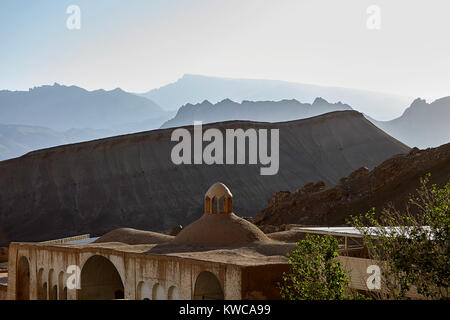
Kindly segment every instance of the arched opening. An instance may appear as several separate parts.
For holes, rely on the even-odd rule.
[[[102,256],[96,255],[89,258],[84,265],[81,272],[81,288],[79,292],[79,300],[101,300],[124,299],[124,287],[119,273],[111,261]]]
[[[53,269],[50,269],[48,276],[49,297],[49,300],[57,300],[57,292],[56,275]]]
[[[211,213],[211,199],[208,197],[206,197],[205,200],[205,209],[206,213]]]
[[[65,272],[61,271],[58,276],[58,284],[59,292],[58,299],[61,300],[67,300],[67,294],[65,298],[64,297],[64,291],[61,289],[64,288],[64,273]],[[66,288],[65,288],[66,290],[68,289]]]
[[[213,197],[212,200],[212,214],[217,214],[219,211],[218,205],[219,206],[217,197]]]
[[[62,300],[67,300],[68,298],[68,291],[67,287],[64,287],[63,291],[62,291],[63,293],[61,299]]]
[[[45,279],[44,278],[44,269],[42,268],[38,271],[37,282],[37,299],[40,300],[46,300],[47,298],[47,284]]]
[[[214,274],[210,272],[204,271],[199,274],[196,281],[194,291],[194,300],[224,300],[224,295],[221,286],[220,282]]]
[[[17,288],[16,286],[17,298],[19,300],[29,300],[30,298],[30,271],[28,259],[26,257],[22,256],[19,260],[17,268]]]
[[[138,284],[137,291],[137,299],[140,300],[150,300],[152,296],[152,293],[148,285],[148,284],[143,281],[142,281]]]
[[[179,289],[176,287],[175,286],[171,286],[168,291],[168,300],[179,300]]]
[[[165,299],[164,288],[158,283],[157,283],[153,286],[152,293],[152,300],[163,300]]]

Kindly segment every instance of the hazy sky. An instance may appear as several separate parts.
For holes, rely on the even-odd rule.
[[[413,1],[409,0],[328,0],[122,0],[57,0],[0,0],[0,89],[23,90],[37,85],[58,83],[91,89],[120,87],[127,91],[141,92],[173,82],[186,73],[242,78],[273,79],[395,93],[415,97],[435,98],[450,95],[450,0]],[[68,30],[66,9],[73,3],[81,8],[81,30]],[[371,5],[378,5],[381,10],[381,30],[369,30],[366,25],[367,16],[366,9]]]

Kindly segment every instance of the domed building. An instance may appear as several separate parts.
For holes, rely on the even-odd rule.
[[[348,248],[348,240],[358,238],[358,233],[347,227],[296,227],[287,231],[265,234],[253,224],[233,213],[233,195],[223,183],[214,183],[205,194],[203,215],[174,236],[155,232],[125,228],[116,229],[98,238],[86,238],[81,236],[38,243],[11,243],[9,249],[8,272],[8,285],[0,284],[0,299],[14,299],[25,300],[31,299],[46,300],[147,299],[152,300],[189,300],[230,299],[234,300],[257,299],[280,299],[279,284],[283,273],[291,270],[286,254],[296,248],[295,242],[303,238],[305,233],[328,234],[343,238],[346,246],[340,251],[345,254],[338,257],[350,274],[352,289],[367,290],[368,268],[375,262],[358,256],[360,252],[364,252],[364,247],[358,246],[352,249]]]
[[[280,281],[282,273],[289,270],[289,264],[285,254],[295,247],[294,241],[285,242],[272,239],[250,222],[237,216],[233,211],[233,195],[223,183],[215,183],[207,191],[204,198],[204,213],[200,218],[181,230],[176,236],[128,228],[116,229],[97,239],[84,240],[67,243],[48,242],[44,243],[11,243],[10,248],[8,298],[13,299],[151,299],[280,299],[277,283]]]

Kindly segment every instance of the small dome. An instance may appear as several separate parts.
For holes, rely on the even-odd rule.
[[[130,228],[119,228],[111,231],[105,234],[95,241],[93,242],[97,243],[114,242],[119,242],[131,245],[144,244],[156,244],[163,243],[171,241],[175,237],[155,232],[139,230]]]
[[[217,182],[209,188],[205,195],[205,214],[228,214],[232,213],[232,195],[230,191],[223,183]]]
[[[211,198],[215,197],[219,198],[224,197],[232,197],[232,195],[230,191],[227,186],[220,182],[216,182],[218,183],[213,184],[208,190],[205,195],[205,199],[207,197]]]

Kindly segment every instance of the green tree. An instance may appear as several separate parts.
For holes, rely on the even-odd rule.
[[[450,263],[450,217],[449,213],[450,181],[442,188],[429,184],[429,174],[422,179],[416,195],[410,197],[406,210],[399,211],[391,206],[382,210],[381,214],[377,216],[374,209],[359,217],[353,217],[351,222],[362,234],[369,253],[369,257],[376,261],[382,272],[382,290],[378,297],[384,299],[403,299],[408,298],[408,293],[416,291],[425,298],[432,299],[449,299]]]
[[[297,241],[297,249],[288,255],[292,270],[288,273],[283,274],[283,280],[280,286],[282,299],[291,300],[333,300],[354,298],[359,296],[349,288],[350,281],[341,264],[336,258],[338,255],[337,250],[339,247],[338,241],[334,238],[330,236],[307,235],[305,240]]]

